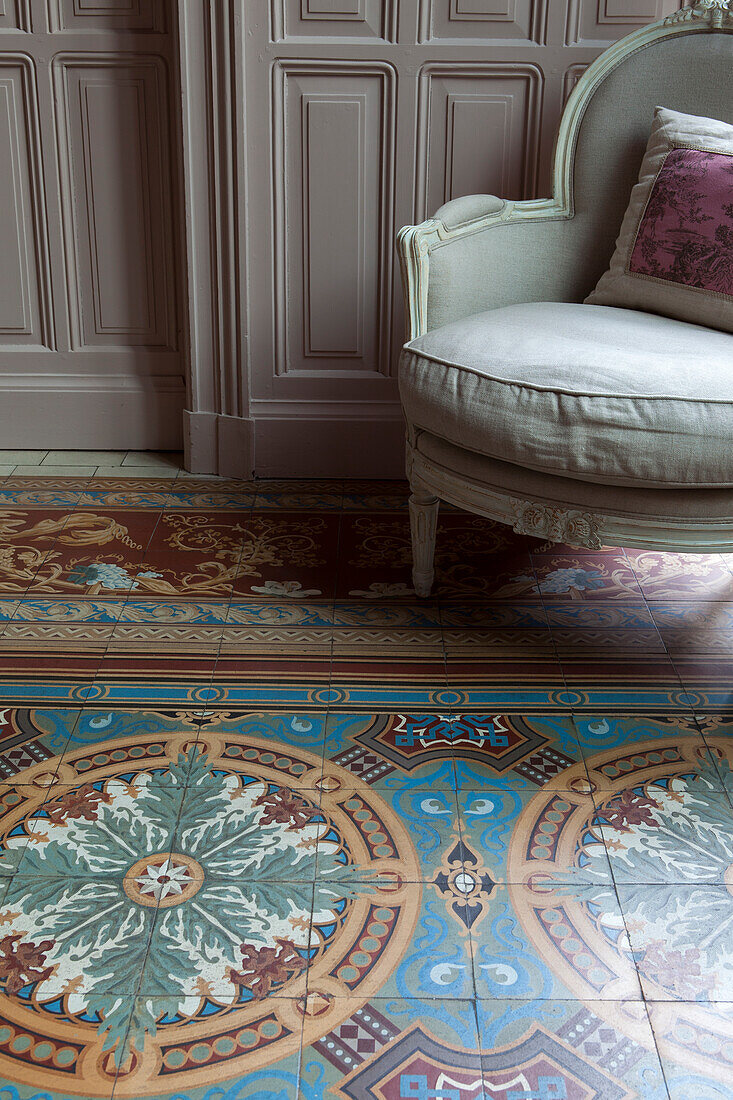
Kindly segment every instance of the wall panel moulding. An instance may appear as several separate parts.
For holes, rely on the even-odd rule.
[[[426,217],[447,200],[472,192],[525,200],[548,195],[553,146],[563,106],[587,66],[612,40],[681,6],[681,0],[257,0],[190,0],[177,6],[181,86],[190,374],[185,440],[193,470],[277,476],[397,476],[403,471],[403,431],[396,376],[405,320],[393,239],[401,226]],[[158,321],[139,315],[146,333],[163,331]]]

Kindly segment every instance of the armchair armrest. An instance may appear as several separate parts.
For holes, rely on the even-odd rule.
[[[444,204],[432,218],[416,226],[406,226],[397,235],[406,308],[408,339],[413,339],[432,328],[483,310],[527,301],[580,301],[594,284],[594,258],[584,238],[588,235],[575,225],[569,207],[551,199],[511,202],[489,195],[467,195]]]
[[[435,220],[440,221],[447,232],[465,227],[489,215],[500,213],[506,205],[505,201],[493,195],[478,194],[462,196],[446,203],[437,210],[434,216]]]

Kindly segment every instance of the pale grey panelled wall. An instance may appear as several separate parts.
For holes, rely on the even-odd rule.
[[[552,148],[563,103],[585,66],[613,40],[682,6],[677,0],[249,0],[222,2],[217,12],[205,7],[182,33],[192,87],[198,78],[190,43],[199,18],[207,25],[209,59],[217,74],[218,103],[209,137],[217,153],[210,211],[217,210],[217,286],[228,287],[237,304],[215,304],[211,321],[213,382],[194,363],[191,414],[187,421],[187,443],[193,468],[272,475],[395,475],[402,467],[402,430],[394,376],[403,323],[393,237],[399,225],[424,218],[446,200],[464,193],[489,192],[516,199],[548,194]],[[189,193],[189,229],[196,240],[196,201]],[[222,161],[221,140],[230,141],[231,166]]]
[[[185,372],[180,334],[180,265],[176,135],[173,123],[176,8],[167,0],[0,0],[0,447],[168,448],[180,446]]]

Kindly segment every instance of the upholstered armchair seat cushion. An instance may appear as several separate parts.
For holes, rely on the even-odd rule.
[[[640,519],[651,517],[660,523],[678,523],[703,524],[713,519],[731,522],[731,494],[729,488],[684,489],[677,487],[658,488],[605,485],[600,498],[598,485],[592,483],[535,471],[470,451],[424,431],[417,434],[415,453],[440,471],[445,482],[487,486],[511,499],[528,500],[547,507],[574,508],[592,513],[598,510],[601,499],[604,516]]]
[[[733,338],[728,334],[662,316],[614,307],[558,302],[537,302],[504,307],[473,315],[428,332],[405,345],[400,363],[400,391],[407,419],[414,426],[475,453],[547,474],[607,485],[673,488],[733,486]]]

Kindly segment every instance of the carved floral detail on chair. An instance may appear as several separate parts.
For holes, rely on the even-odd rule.
[[[599,549],[603,546],[599,535],[600,519],[592,514],[578,510],[566,510],[515,498],[511,498],[510,502],[515,519],[513,530],[517,533],[550,540],[555,542],[595,549]]]
[[[706,20],[716,27],[722,27],[733,21],[733,0],[698,0],[693,5],[671,14],[665,18],[664,23],[668,25],[697,20]]]

